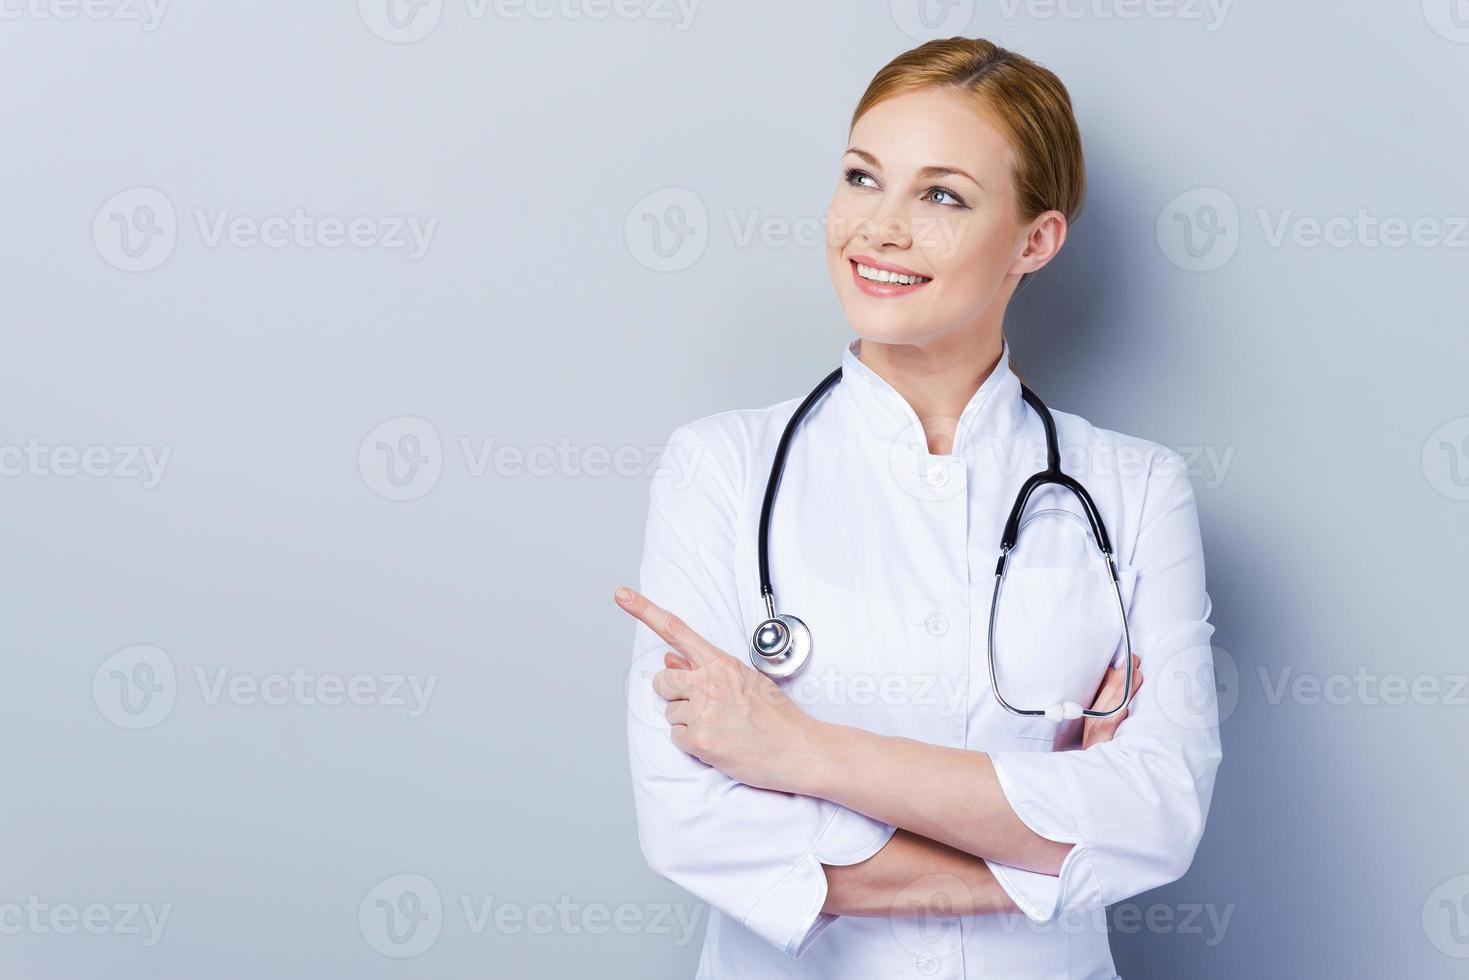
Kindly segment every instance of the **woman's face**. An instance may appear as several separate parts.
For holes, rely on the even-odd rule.
[[[867,111],[853,128],[827,218],[827,260],[838,296],[857,335],[881,343],[921,345],[981,325],[998,333],[1005,306],[1021,274],[1043,266],[1064,241],[1065,223],[1059,212],[1049,211],[1026,224],[1019,221],[1013,177],[1014,153],[1004,133],[965,95],[932,87],[889,98]],[[872,267],[919,276],[917,281],[872,281]]]

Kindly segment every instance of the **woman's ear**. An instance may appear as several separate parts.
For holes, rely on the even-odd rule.
[[[1020,255],[1016,258],[1009,271],[1012,275],[1022,275],[1035,272],[1046,265],[1059,251],[1066,240],[1068,225],[1065,216],[1058,211],[1049,210],[1036,217],[1029,225]]]

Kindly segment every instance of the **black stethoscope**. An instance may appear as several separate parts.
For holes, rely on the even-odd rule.
[[[1132,695],[1131,647],[1119,578],[1110,540],[1100,513],[1084,486],[1060,470],[1060,455],[1054,419],[1045,404],[1022,383],[1022,399],[1031,405],[1043,422],[1047,447],[1047,468],[1030,476],[1021,487],[1002,532],[989,624],[989,671],[994,695],[1005,709],[1017,715],[1044,716],[1055,722],[1082,717],[1110,717],[1129,703]],[[1038,488],[1052,484],[1068,489],[1081,502],[1093,540],[1108,569],[1122,629],[1126,687],[1118,706],[1104,712],[1086,708],[1070,700],[1039,709],[1017,708],[1004,699],[997,682],[995,634],[998,610],[1009,558],[1022,528],[1021,518],[1027,502]],[[793,433],[815,403],[843,377],[839,366],[804,399],[788,422],[779,441],[763,499],[759,527],[758,554],[761,591],[768,617],[755,628],[750,645],[750,663],[767,676],[782,678],[792,676],[809,660],[813,647],[810,629],[796,615],[777,614],[769,571],[768,542],[770,518]],[[1074,518],[1070,511],[1057,512]]]

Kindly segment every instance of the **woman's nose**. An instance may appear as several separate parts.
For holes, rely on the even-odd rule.
[[[872,212],[864,216],[858,231],[859,238],[866,243],[882,246],[908,247],[913,243],[909,218],[897,201],[891,200],[885,195]]]

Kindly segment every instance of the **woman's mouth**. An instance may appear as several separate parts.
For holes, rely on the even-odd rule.
[[[931,277],[895,271],[889,268],[870,265],[853,259],[848,261],[851,266],[854,281],[859,289],[869,295],[882,298],[901,296],[912,293],[932,281]]]

